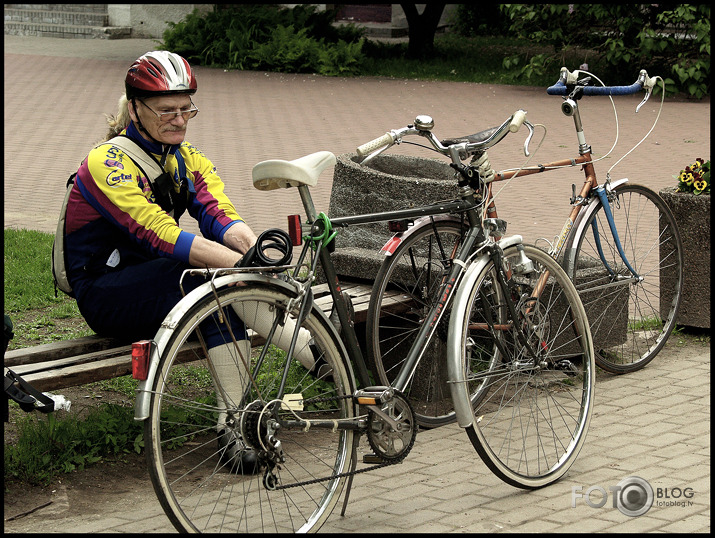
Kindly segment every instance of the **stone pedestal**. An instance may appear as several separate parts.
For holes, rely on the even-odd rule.
[[[452,170],[445,160],[438,160],[396,155],[382,155],[377,157],[366,166],[357,165],[357,154],[342,154],[337,157],[331,194],[329,218],[370,213],[383,212],[422,206],[441,200],[451,200],[457,197],[458,189]],[[382,247],[393,234],[388,230],[387,221],[339,229],[333,258],[338,275],[355,279],[373,281],[384,258],[380,251]]]
[[[682,297],[677,323],[681,325],[703,328],[711,328],[710,315],[711,290],[710,279],[711,234],[710,225],[710,195],[697,195],[676,192],[674,187],[661,190],[659,193],[671,210],[677,223],[683,246],[684,264]],[[665,270],[660,274],[662,290],[668,289],[663,284],[672,281],[675,273]],[[668,293],[661,293],[661,312],[672,299]]]
[[[395,155],[380,155],[367,166],[357,165],[357,154],[342,154],[337,157],[330,203],[329,218],[395,210],[434,204],[439,201],[454,200],[458,195],[458,188],[453,169],[443,160],[429,159]],[[373,282],[385,256],[379,251],[391,236],[386,222],[344,228],[339,230],[333,260],[339,276],[353,280]],[[610,347],[625,341],[627,325],[627,310],[621,314],[607,314],[608,321],[593,335],[595,348]],[[593,296],[584,298],[588,317],[602,315],[605,309],[616,308],[628,299],[628,289],[624,288],[622,297],[617,301],[596,300]],[[595,267],[582,269],[577,276],[577,282],[593,278],[593,272],[605,271],[601,263],[594,259]],[[319,274],[319,282],[324,278]]]

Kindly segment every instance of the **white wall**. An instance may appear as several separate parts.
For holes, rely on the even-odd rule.
[[[213,10],[214,4],[110,4],[108,6],[109,26],[127,26],[132,28],[131,37],[140,38],[162,38],[164,30],[168,28],[166,21],[177,22],[182,20],[196,8],[203,12],[209,12]]]

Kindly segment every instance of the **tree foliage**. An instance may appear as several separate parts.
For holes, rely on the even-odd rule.
[[[521,74],[527,77],[547,70],[557,72],[560,53],[570,49],[589,51],[593,54],[592,63],[599,63],[608,68],[610,83],[622,83],[635,81],[639,69],[646,69],[651,76],[660,74],[674,90],[698,98],[710,93],[710,5],[669,4],[504,4],[501,9],[511,22],[510,32],[530,40],[537,44],[550,46],[556,54],[540,53],[527,58],[511,57],[505,59],[505,67],[522,64]]]

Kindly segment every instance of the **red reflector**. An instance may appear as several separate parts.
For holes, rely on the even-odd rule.
[[[388,230],[393,233],[406,232],[409,226],[410,221],[406,219],[400,220],[388,221]]]
[[[391,256],[402,241],[401,237],[394,236],[389,239],[387,243],[382,247],[381,252],[384,252],[386,255]]]
[[[298,246],[302,245],[302,228],[300,215],[289,215],[288,217],[289,235],[293,246]]]
[[[132,343],[132,374],[133,378],[142,381],[147,379],[148,373],[148,368],[150,356],[151,344],[151,340],[144,340]]]

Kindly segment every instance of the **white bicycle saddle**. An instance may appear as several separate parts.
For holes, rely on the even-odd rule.
[[[319,175],[328,167],[336,164],[336,158],[334,154],[328,151],[320,151],[291,161],[279,160],[269,160],[260,162],[253,167],[252,174],[254,187],[260,190],[269,190],[306,185],[312,187],[316,186]]]

